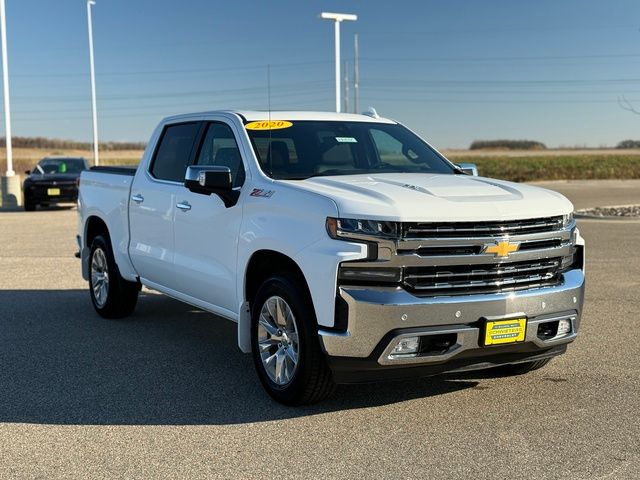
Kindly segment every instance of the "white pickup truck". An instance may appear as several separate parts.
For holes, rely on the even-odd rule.
[[[120,318],[132,314],[142,285],[236,322],[240,350],[252,353],[259,379],[272,397],[288,405],[319,401],[332,392],[336,383],[353,383],[495,367],[515,374],[535,370],[566,350],[577,334],[584,298],[584,244],[572,215],[573,205],[560,194],[532,186],[478,177],[473,165],[455,165],[400,123],[376,116],[312,112],[219,111],[168,117],[155,129],[138,168],[98,167],[82,173],[79,194],[79,240],[83,277],[88,280],[94,309],[105,318]]]

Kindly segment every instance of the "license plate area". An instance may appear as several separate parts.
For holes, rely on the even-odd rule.
[[[59,196],[61,192],[60,189],[61,188],[48,188],[47,191],[48,196]]]
[[[511,319],[485,320],[482,338],[482,346],[489,346],[511,344],[525,342],[527,322],[526,317],[516,317]]]

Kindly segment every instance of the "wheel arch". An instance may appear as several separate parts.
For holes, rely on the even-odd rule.
[[[93,215],[87,218],[85,225],[84,246],[90,249],[93,239],[100,234],[106,234],[110,241],[109,230],[105,221],[100,217],[96,215]]]
[[[101,234],[106,234],[108,242],[111,242],[108,228],[106,222],[100,217],[96,215],[90,215],[86,220],[84,226],[84,230],[82,239],[81,258],[82,275],[85,280],[89,281],[89,261],[91,245],[95,237]]]
[[[253,253],[247,263],[244,276],[243,301],[238,323],[238,343],[240,350],[248,354],[251,350],[251,341],[250,337],[251,325],[251,303],[263,282],[270,276],[277,273],[283,273],[287,272],[292,273],[299,278],[311,304],[312,308],[314,308],[308,283],[302,270],[298,264],[289,256],[277,251],[268,249],[261,249]]]

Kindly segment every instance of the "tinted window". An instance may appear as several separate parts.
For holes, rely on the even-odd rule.
[[[227,125],[222,123],[210,123],[209,125],[198,156],[197,165],[210,165],[230,167],[234,187],[240,186],[244,183],[245,173],[240,152],[231,128]]]
[[[151,174],[158,179],[179,182],[183,182],[186,169],[189,164],[190,155],[199,127],[199,123],[184,123],[186,124],[173,125],[166,127],[161,139],[160,144],[156,151],[154,160],[151,169]]]
[[[381,173],[454,173],[454,168],[442,157],[417,136],[401,125],[367,122],[318,121],[294,121],[290,127],[271,130],[247,130],[262,170],[273,178],[284,179],[301,179],[317,176]]]

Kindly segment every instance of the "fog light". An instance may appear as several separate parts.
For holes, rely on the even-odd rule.
[[[339,279],[345,281],[357,282],[358,281],[386,283],[398,283],[401,279],[401,269],[397,268],[357,268],[341,266],[338,273]]]
[[[567,334],[571,332],[571,321],[568,319],[563,319],[559,321],[556,337],[557,336],[562,336]]]
[[[560,267],[562,271],[570,269],[574,264],[575,262],[575,253],[571,253],[573,254],[566,256],[562,258]]]
[[[390,355],[394,356],[397,355],[406,355],[417,354],[419,350],[420,342],[420,337],[404,337],[399,340]]]

